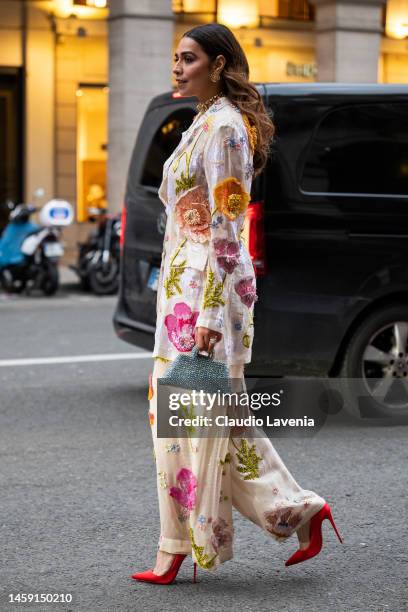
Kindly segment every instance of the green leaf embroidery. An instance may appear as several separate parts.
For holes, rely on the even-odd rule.
[[[222,297],[223,287],[223,282],[219,282],[215,284],[215,276],[213,272],[209,266],[208,270],[204,294],[203,304],[203,308],[208,308],[215,307],[221,305],[225,305],[225,301]]]
[[[224,460],[220,459],[220,464],[223,465],[228,464],[226,463],[231,463],[231,455],[228,451],[227,453]]]
[[[230,452],[227,452],[224,460],[220,459],[220,465],[222,466],[224,466],[228,463],[231,463],[231,456]],[[225,475],[226,473],[224,467],[223,467],[222,471],[222,475]],[[220,496],[220,501],[222,501],[221,498]]]
[[[179,282],[182,274],[185,271],[186,261],[185,259],[181,264],[177,266],[171,266],[169,273],[163,284],[166,292],[166,297],[169,299],[171,296],[176,295],[175,290],[180,294],[182,294],[182,290]]]
[[[259,463],[262,459],[262,457],[256,454],[256,446],[254,443],[250,448],[247,441],[244,437],[241,441],[240,448],[239,448],[234,445],[238,452],[236,454],[238,460],[241,465],[236,468],[239,473],[246,474],[243,480],[249,480],[254,479],[259,477]]]
[[[175,183],[176,181],[176,186],[175,191],[176,195],[179,195],[181,191],[187,190],[195,185],[196,178],[196,174],[195,173],[190,176],[184,174],[184,171],[182,171],[179,178],[176,178]]]
[[[208,554],[204,553],[204,546],[198,546],[194,539],[194,535],[193,528],[189,528],[190,537],[192,548],[195,554],[198,565],[205,569],[209,569],[213,567],[216,558],[219,554],[215,554],[210,560]]]
[[[192,419],[196,416],[194,410],[193,404],[189,404],[189,407],[183,404],[180,406],[181,412],[184,418]],[[194,433],[196,429],[193,425],[188,425],[190,426],[184,425],[186,429],[190,434]]]

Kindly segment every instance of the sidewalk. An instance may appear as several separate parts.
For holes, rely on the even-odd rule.
[[[60,283],[62,285],[67,285],[65,284],[71,285],[75,285],[79,284],[79,279],[78,277],[73,270],[72,270],[66,265],[59,265]]]

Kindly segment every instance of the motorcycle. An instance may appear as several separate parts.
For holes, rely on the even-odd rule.
[[[106,208],[88,207],[89,221],[98,223],[97,228],[90,233],[86,242],[77,242],[79,250],[77,265],[68,266],[78,275],[82,289],[100,295],[107,295],[117,293],[119,286],[120,256],[120,240],[121,226],[120,215],[109,215]]]
[[[28,296],[33,289],[41,289],[46,296],[54,295],[59,287],[59,279],[58,262],[64,251],[60,239],[63,226],[69,225],[73,219],[73,211],[71,205],[64,200],[54,199],[48,202],[40,209],[33,205],[29,204],[9,204],[10,213],[8,222],[0,238],[0,282],[4,291],[8,293],[20,293],[25,290]],[[39,209],[39,224],[30,221],[30,216]]]

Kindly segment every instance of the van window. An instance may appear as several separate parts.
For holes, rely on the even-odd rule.
[[[145,161],[141,181],[142,185],[159,188],[162,180],[163,166],[165,162],[180,142],[182,134],[191,125],[195,112],[191,109],[185,108],[174,111],[166,118],[157,130],[150,145]]]
[[[306,192],[408,195],[408,104],[396,103],[379,103],[344,107],[334,110],[324,118],[314,135],[307,157],[300,183],[302,190]]]

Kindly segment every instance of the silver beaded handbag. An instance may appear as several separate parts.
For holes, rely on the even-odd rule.
[[[228,366],[225,363],[214,360],[212,352],[209,356],[200,355],[195,344],[190,354],[179,354],[170,365],[163,376],[159,378],[163,384],[166,384],[193,390],[202,390],[209,393],[215,393],[219,391],[223,393],[231,393],[231,384]]]

